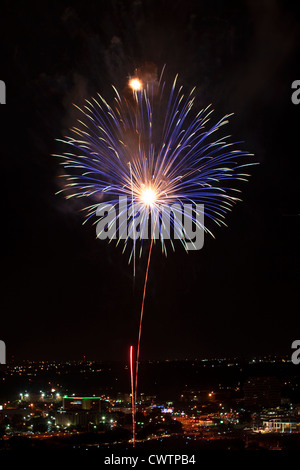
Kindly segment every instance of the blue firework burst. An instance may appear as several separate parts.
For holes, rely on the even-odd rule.
[[[218,136],[222,127],[228,123],[228,114],[213,125],[210,121],[213,110],[209,106],[197,112],[195,102],[195,88],[186,94],[176,78],[170,87],[163,81],[143,83],[137,79],[132,84],[130,92],[121,94],[114,88],[114,99],[111,105],[100,95],[85,102],[85,106],[79,109],[82,116],[64,139],[60,139],[66,150],[59,156],[64,169],[64,186],[62,190],[67,198],[84,198],[85,222],[93,217],[96,224],[99,204],[118,208],[117,217],[119,223],[103,224],[102,233],[108,230],[114,235],[109,238],[123,241],[126,249],[129,240],[133,239],[130,258],[135,251],[137,240],[141,240],[140,251],[143,245],[141,236],[137,236],[137,225],[140,235],[147,225],[150,217],[154,224],[149,236],[160,239],[163,252],[167,254],[166,239],[170,240],[171,246],[175,249],[171,233],[187,248],[186,241],[175,222],[183,205],[202,206],[205,219],[199,221],[191,211],[189,218],[204,231],[213,234],[210,220],[219,225],[225,225],[226,214],[240,198],[238,189],[234,187],[234,181],[239,180],[247,181],[249,174],[245,172],[245,167],[255,164],[250,161],[250,154],[237,148],[239,143],[230,141],[230,136]],[[167,227],[161,213],[172,206],[171,228]],[[123,209],[119,207],[120,198],[128,198],[129,206]]]

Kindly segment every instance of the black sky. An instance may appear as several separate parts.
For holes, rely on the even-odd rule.
[[[196,85],[198,90],[199,109],[213,102],[216,119],[227,113],[235,112],[230,124],[230,132],[236,140],[243,140],[260,165],[254,169],[249,183],[243,186],[243,202],[237,205],[227,219],[228,228],[215,230],[216,240],[206,237],[202,251],[186,254],[180,246],[166,260],[156,248],[152,257],[144,318],[141,358],[177,358],[275,353],[290,354],[292,341],[299,338],[298,265],[299,257],[298,150],[300,107],[291,103],[291,83],[299,77],[300,29],[300,10],[297,2],[271,1],[227,1],[115,0],[111,1],[39,2],[5,2],[1,8],[0,79],[7,83],[7,104],[0,107],[2,184],[2,281],[0,338],[6,342],[8,357],[19,359],[77,359],[83,356],[93,359],[124,359],[128,351],[128,345],[136,342],[145,263],[143,258],[137,269],[137,280],[133,287],[132,272],[121,249],[95,239],[94,227],[81,226],[82,219],[74,207],[54,193],[58,190],[58,160],[50,155],[58,150],[54,139],[61,137],[74,118],[71,103],[81,104],[83,99],[99,92],[110,99],[112,82],[121,89],[136,67],[152,60],[160,69],[166,64],[166,78],[179,74],[181,83],[189,89]]]

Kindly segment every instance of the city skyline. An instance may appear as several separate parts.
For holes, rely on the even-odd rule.
[[[144,364],[143,387],[137,397],[136,448],[144,458],[148,455],[160,455],[161,451],[177,449],[179,455],[188,455],[199,458],[203,450],[225,450],[252,451],[295,450],[299,449],[300,425],[300,391],[294,364],[288,359],[266,357],[247,361],[222,359],[194,361],[174,361],[150,361]],[[29,450],[54,452],[61,449],[73,453],[93,451],[107,459],[111,451],[116,455],[132,455],[131,414],[131,396],[129,392],[128,365],[124,363],[98,363],[90,361],[70,362],[65,363],[24,361],[20,364],[10,364],[0,370],[0,450],[9,452]]]

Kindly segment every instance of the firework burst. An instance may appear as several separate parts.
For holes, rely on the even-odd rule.
[[[213,236],[210,220],[219,225],[225,225],[225,215],[239,199],[239,189],[234,188],[232,182],[236,180],[247,180],[248,176],[243,167],[253,164],[245,162],[245,158],[251,155],[247,152],[237,149],[237,143],[227,141],[231,136],[214,137],[215,133],[227,123],[229,114],[214,124],[209,124],[213,110],[209,106],[199,112],[195,111],[195,88],[185,95],[183,88],[177,84],[177,76],[168,91],[166,83],[161,80],[144,83],[135,77],[129,82],[130,92],[121,94],[113,87],[115,95],[113,105],[109,105],[102,96],[88,100],[80,111],[82,117],[61,142],[65,145],[66,151],[60,156],[64,171],[65,186],[61,191],[65,192],[66,198],[85,198],[89,203],[84,205],[85,221],[96,217],[99,203],[106,202],[117,206],[120,197],[126,196],[131,204],[125,218],[122,212],[118,213],[120,224],[116,225],[116,232],[112,238],[124,241],[124,250],[129,245],[128,241],[134,238],[129,259],[135,251],[136,240],[132,235],[132,221],[139,211],[141,227],[146,225],[150,213],[160,240],[163,252],[167,255],[166,238],[170,240],[171,247],[175,249],[171,236],[167,237],[163,236],[164,222],[161,215],[161,209],[170,205],[199,204],[204,205],[204,214],[208,223],[200,227]],[[186,250],[187,246],[184,238],[177,236]],[[173,226],[175,233],[177,228]]]

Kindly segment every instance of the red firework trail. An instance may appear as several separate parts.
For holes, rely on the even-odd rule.
[[[137,393],[138,374],[139,362],[140,348],[141,338],[142,322],[143,318],[145,299],[149,270],[150,263],[153,244],[155,228],[156,227],[157,219],[156,219],[154,224],[149,251],[145,276],[141,309],[140,318],[138,338],[137,349],[136,361],[135,378],[135,386],[133,383],[133,373],[132,356],[132,352],[133,346],[130,347],[130,363],[131,379],[132,401],[132,413],[133,435],[133,448],[135,445],[135,426],[136,424],[135,419],[136,415]]]
[[[142,302],[140,318],[139,330],[138,339],[137,349],[136,364],[135,385],[135,403],[137,403],[137,387],[138,378],[139,356],[140,352],[141,334],[142,324],[144,309],[146,290],[148,277],[150,262],[153,244],[153,240],[154,238],[152,237],[149,251],[147,265],[144,285]]]
[[[135,401],[134,385],[133,374],[133,346],[130,346],[130,366],[131,386],[132,406],[132,439],[133,447],[135,447]]]

